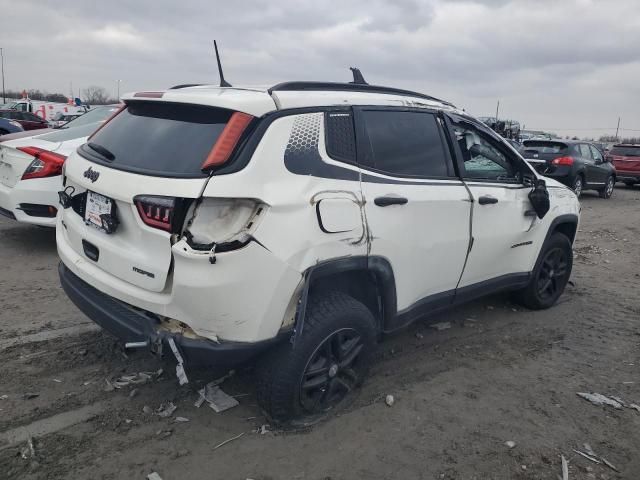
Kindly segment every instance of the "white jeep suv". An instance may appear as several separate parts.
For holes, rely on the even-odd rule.
[[[571,273],[573,242],[579,219],[579,203],[571,190],[552,180],[542,180],[517,152],[490,129],[447,102],[414,92],[359,83],[288,82],[266,89],[205,86],[182,86],[164,91],[140,92],[124,97],[125,107],[66,160],[57,229],[61,284],[72,301],[95,322],[130,345],[158,351],[173,345],[186,365],[210,365],[227,368],[258,358],[258,400],[273,422],[309,422],[336,408],[364,378],[378,338],[429,314],[499,290],[513,290],[529,309],[550,308],[562,293]]]

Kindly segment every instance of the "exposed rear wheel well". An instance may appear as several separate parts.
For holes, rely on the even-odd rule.
[[[376,320],[378,328],[382,329],[382,308],[378,282],[375,276],[371,271],[365,270],[353,270],[349,271],[326,275],[313,280],[309,288],[309,296],[319,295],[331,291],[338,291],[346,294],[365,305],[369,309]]]

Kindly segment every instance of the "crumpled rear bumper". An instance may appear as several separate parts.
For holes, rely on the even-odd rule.
[[[226,369],[237,367],[247,362],[270,347],[288,337],[286,332],[272,339],[253,343],[231,342],[216,342],[202,338],[191,338],[159,328],[160,321],[154,314],[137,309],[96,289],[81,279],[60,262],[59,267],[59,274],[62,286],[68,296],[79,309],[96,323],[125,343],[130,342],[146,342],[151,350],[170,353],[169,339],[173,338],[187,366],[213,366]]]

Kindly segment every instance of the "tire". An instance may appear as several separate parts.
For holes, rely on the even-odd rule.
[[[582,175],[583,174],[578,174],[574,180],[574,181],[571,188],[574,192],[579,199],[581,195],[584,188],[584,179]]]
[[[257,372],[258,378],[257,395],[258,403],[272,422],[283,427],[303,427],[313,424],[347,404],[353,395],[353,390],[360,386],[367,373],[376,342],[377,330],[374,317],[367,307],[353,298],[341,292],[329,292],[309,300],[302,332],[293,345],[288,342],[280,345],[261,360]]]
[[[625,181],[624,183],[626,187],[633,188],[636,183],[637,182],[629,181]]]
[[[8,131],[4,129],[0,129],[0,136],[10,133]]]
[[[542,248],[537,262],[528,285],[516,293],[516,300],[529,309],[536,310],[547,309],[555,303],[564,291],[571,274],[573,259],[573,254],[571,242],[566,236],[560,233],[554,233],[545,243]]]
[[[613,176],[609,176],[606,181],[605,186],[604,188],[599,190],[598,192],[600,197],[604,199],[608,199],[612,196],[615,185],[615,179]]]

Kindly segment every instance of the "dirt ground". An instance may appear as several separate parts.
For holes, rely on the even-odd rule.
[[[302,432],[259,431],[267,422],[256,405],[252,371],[239,372],[223,384],[224,391],[237,397],[241,405],[219,415],[206,406],[195,408],[197,386],[214,379],[204,371],[193,376],[191,385],[178,387],[172,366],[144,353],[125,355],[113,338],[99,330],[69,302],[58,283],[54,232],[1,219],[0,227],[0,479],[142,479],[155,470],[164,480],[188,478],[199,479],[557,479],[561,473],[561,454],[569,461],[569,479],[640,479],[640,411],[592,405],[575,392],[597,392],[640,404],[640,190],[619,186],[611,200],[603,200],[588,191],[582,198],[583,212],[572,282],[557,306],[541,313],[522,310],[503,295],[480,300],[418,324],[382,342],[370,377],[351,406],[340,415]],[[164,368],[164,373],[147,383],[106,392],[105,378]],[[585,442],[620,471],[592,462],[572,451],[584,450]],[[148,412],[171,400],[178,408],[169,419]],[[440,331],[429,327],[429,323],[451,321],[452,329]],[[389,393],[396,398],[391,408],[383,401]],[[187,417],[189,422],[175,422],[175,416]],[[216,448],[218,444],[242,434],[239,438]]]

